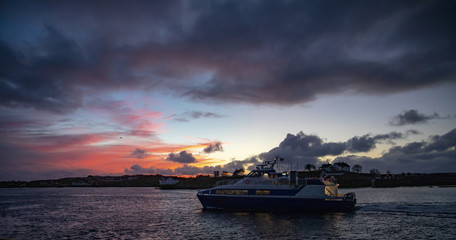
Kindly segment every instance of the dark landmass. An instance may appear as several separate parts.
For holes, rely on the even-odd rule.
[[[192,178],[172,177],[179,181],[172,185],[160,185],[160,179],[164,176],[160,175],[127,175],[123,176],[91,176],[85,177],[65,178],[53,180],[21,181],[0,181],[0,188],[40,187],[159,187],[165,189],[202,189],[214,187],[218,181],[227,180],[234,180],[243,178],[243,176],[224,176],[220,177],[202,176],[203,175]],[[388,187],[411,186],[456,186],[456,173],[443,173],[421,174],[417,173],[389,174],[375,174],[346,172],[343,175],[335,176],[341,188],[374,187]],[[298,172],[299,178],[319,177],[322,171],[313,171],[311,172]]]
[[[164,176],[160,175],[126,175],[122,176],[94,176],[82,177],[66,178],[51,180],[21,181],[0,181],[0,188],[43,187],[159,187],[169,189],[197,189],[210,188],[216,185],[216,182],[223,180],[241,179],[243,176],[232,177],[230,176],[219,177],[199,176],[192,178],[186,178],[174,176],[172,178],[179,180],[177,184],[171,185],[160,185],[160,179]]]

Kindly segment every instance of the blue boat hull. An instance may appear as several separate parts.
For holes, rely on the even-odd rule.
[[[351,212],[355,210],[356,199],[331,199],[333,200],[326,199],[306,198],[284,197],[268,197],[264,196],[260,197],[238,196],[226,196],[206,194],[197,194],[198,198],[205,209],[218,209],[234,211],[264,211],[271,212],[269,211],[277,212],[275,211],[284,212]]]

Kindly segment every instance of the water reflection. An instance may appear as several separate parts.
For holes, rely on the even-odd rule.
[[[304,238],[312,232],[312,236],[317,238],[330,236],[337,237],[334,230],[354,216],[354,213],[314,213],[310,214],[302,213],[279,213],[269,212],[265,213],[251,212],[226,212],[214,210],[203,210],[200,214],[200,221],[207,222],[212,225],[216,225],[221,228],[228,227],[249,234],[244,237],[263,238],[286,238],[290,236],[294,236],[300,238]]]

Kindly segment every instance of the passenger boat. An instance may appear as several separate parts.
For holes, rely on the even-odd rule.
[[[278,156],[272,161],[267,161],[259,165],[244,178],[236,182],[228,183],[226,182],[218,183],[216,187],[198,191],[197,196],[201,203],[204,209],[215,209],[239,211],[269,211],[292,212],[354,212],[356,201],[355,193],[338,194],[338,185],[335,181],[334,174],[324,174],[319,178],[298,178],[297,171],[281,172],[276,172],[274,167],[278,159]]]

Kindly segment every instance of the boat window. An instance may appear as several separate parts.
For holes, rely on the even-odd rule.
[[[256,195],[270,195],[270,190],[256,190]]]
[[[248,190],[239,190],[223,189],[218,189],[220,190],[216,190],[216,194],[231,195],[248,195]]]
[[[279,183],[277,184],[284,185],[288,185],[289,183],[289,179],[286,177],[280,177],[277,182]]]
[[[250,177],[259,177],[260,175],[260,173],[255,171],[250,172],[247,176]]]
[[[306,179],[298,178],[298,185],[306,185],[307,184],[307,180]]]

